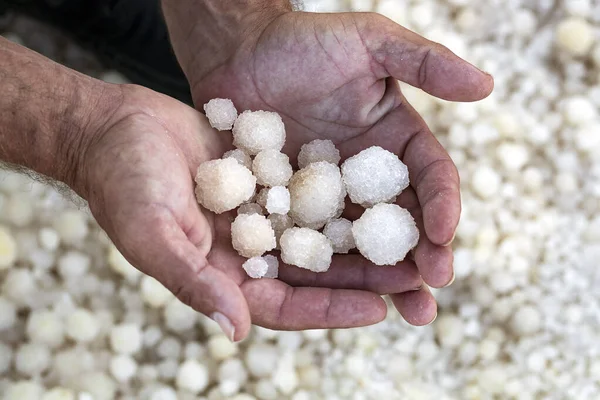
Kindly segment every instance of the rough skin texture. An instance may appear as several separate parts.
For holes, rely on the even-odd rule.
[[[262,257],[254,257],[247,260],[242,266],[245,271],[249,277],[256,279],[264,277],[268,270],[269,266],[265,259]]]
[[[366,210],[361,217],[353,223],[352,232],[358,249],[363,256],[377,265],[394,265],[398,262],[403,260],[408,252],[417,245],[419,238],[419,232],[411,213],[395,204],[380,204]]]
[[[257,154],[252,163],[252,170],[257,179],[258,184],[266,187],[281,186],[287,186],[288,183],[293,174],[293,170],[287,155],[276,150],[268,149]]]
[[[264,111],[245,111],[236,119],[233,129],[233,145],[252,155],[256,155],[260,152],[267,149],[273,149],[279,151],[283,148],[286,136],[284,124],[281,118],[277,113]]]
[[[352,232],[352,222],[344,218],[334,219],[328,222],[325,227],[323,232],[331,242],[335,253],[346,254],[352,249],[356,247],[354,238]]]
[[[304,168],[313,162],[326,161],[338,165],[341,159],[339,151],[331,140],[326,140],[316,139],[303,145],[298,155],[298,168]]]
[[[216,98],[209,101],[203,108],[211,126],[220,131],[226,131],[231,130],[233,126],[238,114],[233,102],[229,99]]]
[[[392,202],[409,184],[409,175],[407,166],[394,154],[378,146],[373,146],[344,161],[341,168],[345,187],[352,202],[368,208],[379,203]]]
[[[296,266],[310,270],[314,272],[326,272],[330,266],[333,253],[333,249],[330,242],[325,235],[317,231],[307,228],[290,228],[283,233],[280,240],[282,261],[287,264]]]
[[[253,162],[250,156],[242,150],[238,149],[235,149],[228,151],[223,155],[222,159],[229,158],[233,158],[237,160],[240,164],[244,166],[250,170],[252,170],[252,162]]]
[[[256,214],[242,214],[237,216],[231,226],[232,244],[235,250],[243,257],[249,258],[261,256],[266,252],[275,248],[276,244],[275,233],[271,226],[270,221],[264,216]]]
[[[330,163],[321,161],[311,164],[305,168],[295,173],[290,182],[288,188],[290,192],[291,202],[290,215],[298,226],[316,229],[320,229],[332,218],[334,218],[339,209],[340,204],[343,200],[346,194],[341,178],[340,172],[338,167]]]
[[[209,210],[218,214],[234,209],[244,202],[250,199],[254,193],[256,185],[256,179],[252,174],[250,170],[239,164],[233,157],[224,159],[207,161],[199,166],[196,174],[195,181],[197,185],[195,190],[196,198],[201,205]]]
[[[290,195],[288,189],[283,186],[275,186],[268,191],[267,199],[266,208],[269,214],[287,214],[290,209]]]

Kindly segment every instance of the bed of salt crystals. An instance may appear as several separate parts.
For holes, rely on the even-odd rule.
[[[143,280],[112,254],[116,272],[107,266],[109,245],[87,213],[56,212],[74,208],[52,189],[4,173],[0,185],[1,219],[18,245],[16,266],[0,271],[0,391],[11,400],[37,399],[47,390],[45,399],[238,399],[492,399],[596,399],[600,397],[600,207],[600,3],[593,0],[442,0],[345,1],[307,1],[306,7],[313,11],[377,8],[404,25],[444,44],[496,76],[496,91],[490,98],[478,104],[453,104],[437,101],[407,87],[406,93],[450,152],[461,173],[464,212],[455,243],[456,282],[449,288],[435,292],[441,308],[436,323],[424,328],[409,327],[392,311],[382,324],[362,329],[279,333],[258,329],[242,344],[230,344],[204,317],[191,316],[150,280]],[[24,19],[1,18],[0,29],[8,36],[84,72],[113,81],[122,80],[64,38]],[[78,307],[77,317],[66,316]]]

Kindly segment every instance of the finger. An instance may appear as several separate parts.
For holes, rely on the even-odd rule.
[[[437,305],[435,299],[427,287],[426,286],[416,291],[389,295],[395,307],[405,320],[410,324],[416,326],[422,326],[427,325],[433,322],[437,316]]]
[[[425,283],[430,286],[436,288],[444,287],[452,283],[454,277],[453,268],[453,255],[451,247],[433,244],[427,235],[421,234],[417,246],[414,251],[414,260]],[[398,198],[397,203],[402,207],[408,209],[415,220],[420,232],[424,231],[421,206],[413,189],[409,187]]]
[[[350,254],[346,255],[335,255],[332,260],[332,265],[326,273],[315,273],[309,270],[292,266],[282,265],[279,270],[279,280],[296,287],[300,286],[323,287],[334,289],[350,289],[370,291],[379,294],[399,293],[419,288],[423,283],[416,266],[414,262],[410,260],[403,261],[394,266],[383,267],[374,265],[363,257],[357,254]]]
[[[356,24],[363,40],[375,63],[381,67],[381,78],[391,76],[421,89],[434,96],[451,101],[473,101],[480,100],[488,96],[493,91],[493,78],[456,55],[443,45],[430,41],[382,16],[373,14],[370,18],[365,18],[363,13],[363,18],[355,17]]]
[[[270,329],[287,330],[298,330],[324,328],[347,328],[371,325],[381,321],[385,318],[387,310],[384,300],[379,296],[371,292],[354,290],[336,290],[325,288],[292,287],[278,280],[268,279],[248,280],[242,284],[241,288],[246,297],[252,318],[253,323]]]

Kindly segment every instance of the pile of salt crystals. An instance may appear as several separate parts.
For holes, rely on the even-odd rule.
[[[278,113],[263,111],[246,111],[239,115],[232,101],[228,99],[213,99],[203,106],[212,128],[224,131],[232,129],[234,149],[225,153],[222,159],[207,161],[200,165],[195,178],[197,200],[204,207],[218,214],[238,208],[238,215],[231,225],[232,245],[241,256],[249,258],[242,266],[251,278],[276,278],[278,274],[278,258],[264,254],[278,248],[281,252],[281,260],[285,263],[318,272],[326,272],[330,267],[333,253],[347,253],[356,247],[365,258],[378,265],[393,265],[404,259],[409,251],[417,245],[419,232],[414,220],[408,211],[392,203],[401,192],[409,186],[408,168],[395,154],[374,145],[349,158],[339,167],[340,153],[331,140],[315,140],[302,146],[298,158],[299,171],[294,171],[287,155],[281,152],[286,138],[284,123]],[[354,223],[342,217],[347,194],[352,202],[368,209]],[[257,184],[263,187],[257,193]]]

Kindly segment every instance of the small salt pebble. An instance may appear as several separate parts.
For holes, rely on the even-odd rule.
[[[210,337],[208,341],[208,349],[210,354],[212,358],[218,361],[224,360],[238,353],[238,346],[230,341],[226,336],[222,334],[218,334]]]
[[[285,154],[277,150],[267,149],[257,154],[252,163],[252,173],[256,176],[258,184],[266,187],[283,186],[287,186],[288,183],[293,174],[292,166],[289,161],[289,157]]]
[[[197,312],[187,305],[182,303],[179,299],[173,298],[166,306],[163,311],[164,321],[167,328],[174,332],[182,332],[190,329],[195,325],[198,316]]]
[[[238,113],[233,103],[230,99],[215,98],[210,100],[208,103],[204,104],[203,108],[211,126],[216,129],[222,131],[231,130],[237,117]]]
[[[64,280],[75,279],[79,279],[87,273],[90,267],[91,263],[90,257],[83,253],[76,251],[69,251],[59,258],[57,262],[57,268],[60,275]]]
[[[276,347],[270,344],[254,343],[249,346],[245,355],[245,362],[249,371],[252,376],[259,378],[267,377],[271,375],[275,368],[279,357],[278,351]]]
[[[74,244],[82,241],[87,236],[89,231],[87,217],[84,213],[78,210],[69,210],[62,212],[54,222],[54,228],[60,237],[62,242],[69,244]]]
[[[244,270],[250,278],[257,279],[261,278],[265,276],[267,272],[269,267],[267,261],[262,257],[253,257],[244,262],[242,266]]]
[[[174,298],[174,295],[159,282],[155,279],[149,276],[145,275],[141,278],[140,289],[140,293],[144,303],[153,308],[158,308],[162,307]]]
[[[323,231],[323,232],[332,243],[334,253],[347,254],[352,249],[356,247],[355,241],[352,232],[352,222],[344,218],[340,218],[331,220],[327,223]]]
[[[264,150],[271,149],[279,151],[282,149],[286,138],[285,129],[282,119],[277,113],[264,111],[245,111],[238,116],[233,127],[233,145],[251,155],[255,155]]]
[[[511,320],[511,326],[516,335],[525,336],[533,334],[542,328],[542,316],[540,313],[539,309],[531,305],[525,305],[517,309]]]
[[[74,391],[70,389],[61,387],[56,387],[46,392],[45,392],[41,398],[41,400],[74,400],[76,399]]]
[[[35,311],[30,314],[26,327],[26,332],[32,342],[42,344],[54,349],[62,345],[64,341],[64,334],[65,332],[63,323],[56,313],[48,310],[41,310],[39,311]]]
[[[4,395],[4,400],[38,400],[42,397],[44,390],[42,386],[35,381],[31,380],[32,381],[20,381],[10,384]]]
[[[290,193],[286,187],[280,186],[273,186],[269,191],[267,197],[266,208],[269,214],[279,214],[286,215],[290,210]]]
[[[130,381],[136,374],[137,370],[137,363],[131,356],[127,355],[114,355],[111,359],[109,368],[112,376],[116,379],[116,381],[121,383]]]
[[[94,314],[85,309],[77,309],[67,317],[66,326],[66,334],[72,339],[80,343],[87,343],[92,341],[96,338],[100,331],[99,323]]]
[[[594,32],[592,27],[585,19],[577,17],[572,17],[562,21],[556,28],[556,41],[560,49],[569,53],[574,56],[584,56],[590,51],[594,43]]]
[[[487,166],[479,166],[474,173],[471,182],[471,186],[474,192],[483,198],[486,199],[490,198],[495,195],[498,191],[501,183],[501,179],[497,172],[491,168]]]
[[[266,262],[268,267],[266,272],[263,277],[263,278],[267,278],[274,279],[278,278],[279,270],[279,261],[276,256],[270,255],[266,255],[262,257]]]
[[[326,272],[330,267],[333,251],[331,243],[326,236],[319,232],[308,228],[290,228],[283,233],[280,240],[282,262],[310,270],[314,272]]]
[[[50,350],[46,345],[35,343],[27,343],[18,348],[15,354],[15,367],[18,372],[26,376],[34,377],[40,374],[50,367],[52,356]]]
[[[302,146],[298,155],[298,167],[301,169],[312,163],[323,161],[338,165],[341,159],[339,151],[331,140],[324,140],[316,139]]]
[[[196,395],[204,391],[207,387],[209,383],[209,371],[204,365],[194,360],[187,360],[181,364],[178,369],[176,379],[176,385],[178,389],[186,390]]]
[[[10,268],[16,260],[17,256],[17,244],[13,236],[8,228],[0,225],[0,271],[4,269]]]
[[[227,151],[222,157],[223,159],[228,158],[232,158],[236,160],[241,165],[245,167],[249,170],[252,170],[252,163],[253,161],[251,157],[246,153],[242,150],[238,149],[232,149],[234,150]]]
[[[120,354],[129,355],[137,353],[142,348],[142,333],[140,327],[132,324],[119,324],[121,325],[116,325],[111,329],[110,336],[110,343],[112,348],[115,353]]]
[[[231,224],[232,244],[235,250],[242,256],[248,258],[256,257],[260,256],[276,247],[276,241],[275,234],[268,219],[261,215],[254,214],[250,215],[242,214],[237,216],[233,223]]]

